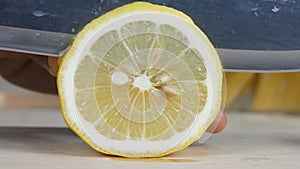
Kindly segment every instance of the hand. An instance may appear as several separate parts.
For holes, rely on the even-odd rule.
[[[44,93],[50,93],[55,94],[57,93],[56,82],[56,78],[50,75],[49,72],[51,72],[48,62],[49,57],[45,56],[29,54],[21,53],[17,52],[5,51],[0,50],[0,75],[5,79],[13,84],[31,90]]]
[[[207,130],[207,132],[213,133],[217,133],[222,131],[225,127],[227,123],[227,119],[223,111],[221,112],[220,112],[215,120],[210,126]],[[59,66],[58,65],[58,58],[54,57],[48,57],[48,60],[49,70],[52,75],[56,76],[58,71]]]
[[[29,89],[41,92],[48,93],[57,93],[56,84],[56,79],[50,76],[49,73],[53,76],[57,76],[59,66],[57,57],[51,57],[36,55],[25,54],[19,53],[14,52],[0,51],[0,74],[7,80],[15,84],[23,87]],[[221,131],[225,128],[227,122],[227,118],[223,112],[220,112],[214,122],[210,126],[206,131],[212,133],[217,133]],[[35,63],[31,62],[32,59]]]
[[[213,133],[217,133],[222,131],[225,127],[227,123],[227,119],[223,111],[219,113],[215,120],[210,126],[207,130],[207,132]],[[58,65],[58,58],[54,57],[48,57],[48,60],[49,70],[52,75],[56,76],[58,71],[59,66]]]

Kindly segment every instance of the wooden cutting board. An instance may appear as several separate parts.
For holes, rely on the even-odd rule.
[[[229,124],[225,131],[220,134],[215,135],[207,142],[201,145],[196,143],[184,150],[162,158],[153,158],[131,159],[104,155],[96,152],[90,148],[77,137],[68,128],[0,128],[0,168],[6,169],[23,168],[29,169],[52,168],[90,168],[101,168],[106,169],[113,168],[132,169],[159,168],[170,169],[185,168],[183,169],[195,168],[199,169],[206,168],[229,168],[233,169],[248,168],[280,169],[284,168],[293,169],[300,169],[300,116],[296,116],[277,114],[273,115],[259,114],[245,114],[228,113]]]

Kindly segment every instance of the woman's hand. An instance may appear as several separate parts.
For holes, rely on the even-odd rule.
[[[217,133],[223,130],[225,127],[227,123],[227,119],[223,111],[221,112],[220,112],[215,120],[210,126],[207,130],[207,132],[213,133]],[[49,70],[52,75],[56,76],[58,71],[59,66],[58,63],[58,58],[54,57],[48,57],[48,60]]]
[[[0,62],[2,60],[3,64],[1,68],[8,67],[2,71],[7,73],[5,74],[3,73],[4,78],[10,81],[15,84],[29,89],[47,93],[56,93],[57,91],[56,87],[55,78],[57,75],[59,66],[57,57],[51,57],[36,55],[23,54],[11,52],[0,52]],[[224,112],[220,112],[214,122],[210,126],[206,131],[212,133],[217,133],[221,131],[226,127],[227,119]],[[29,61],[33,59],[34,63]],[[7,61],[3,60],[7,58]],[[10,63],[12,65],[7,65]],[[49,75],[51,73],[52,77]]]
[[[12,83],[27,89],[44,93],[49,93],[56,94],[57,92],[56,82],[56,78],[50,75],[50,67],[48,63],[49,57],[45,56],[29,54],[21,53],[17,52],[3,51],[0,50],[0,74],[3,78]]]

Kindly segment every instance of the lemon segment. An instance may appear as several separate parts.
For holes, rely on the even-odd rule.
[[[89,24],[80,32],[69,50],[61,61],[57,81],[62,111],[66,122],[73,131],[89,145],[96,150],[104,153],[129,157],[154,157],[166,155],[184,148],[199,139],[215,118],[221,106],[222,68],[217,53],[205,35],[196,27],[188,16],[174,9],[143,2],[137,2],[116,9],[96,19]]]

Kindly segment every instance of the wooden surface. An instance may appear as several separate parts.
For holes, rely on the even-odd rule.
[[[128,168],[132,169],[139,168],[202,168],[240,168],[256,168],[271,169],[281,168],[296,169],[300,168],[300,116],[294,115],[285,115],[277,114],[273,115],[248,113],[228,113],[229,124],[225,131],[220,134],[215,135],[207,142],[201,145],[197,143],[184,150],[162,158],[148,159],[130,159],[104,155],[96,152],[87,146],[70,131],[66,128],[22,128],[0,127],[0,168],[6,169],[21,168],[31,169],[50,168],[101,168],[105,169],[114,168]]]

